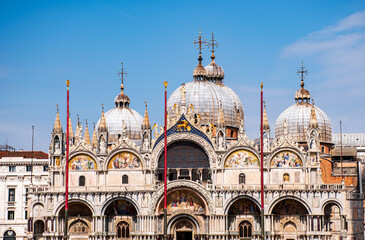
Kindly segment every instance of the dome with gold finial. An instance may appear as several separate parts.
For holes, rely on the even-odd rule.
[[[307,132],[310,126],[310,121],[311,117],[315,112],[315,117],[316,117],[320,135],[319,138],[321,142],[332,143],[332,129],[330,120],[324,111],[310,103],[311,96],[308,90],[304,89],[304,74],[308,74],[302,63],[301,69],[297,71],[301,76],[301,87],[295,94],[295,104],[289,107],[280,114],[276,122],[275,127],[275,137],[278,139],[283,137],[287,131],[288,136],[292,138],[295,142],[306,142]]]
[[[209,71],[205,70],[205,68],[201,69],[202,65],[201,64],[202,59],[201,54],[201,49],[199,46],[199,57],[198,59],[199,63],[193,74],[194,81],[186,83],[175,90],[170,97],[167,104],[168,114],[173,114],[175,107],[181,105],[181,92],[184,91],[186,106],[193,105],[193,112],[200,115],[201,119],[200,123],[203,125],[207,125],[211,123],[217,125],[218,123],[220,103],[221,102],[223,112],[226,126],[229,127],[239,128],[239,123],[238,119],[243,119],[243,109],[241,101],[235,92],[230,88],[222,84],[222,81],[224,77],[224,72],[222,68],[215,64],[215,63],[206,67]],[[196,43],[202,44],[201,35],[200,34]],[[211,67],[216,68],[218,72],[210,71]],[[215,57],[212,58],[213,62]]]
[[[109,141],[117,141],[125,130],[128,138],[132,140],[137,140],[141,139],[141,126],[143,122],[143,117],[139,113],[134,110],[130,108],[130,99],[124,92],[124,84],[123,84],[126,73],[124,70],[122,64],[122,73],[121,71],[122,79],[121,90],[120,94],[116,96],[114,100],[115,108],[110,110],[105,113],[105,121],[109,135]],[[96,129],[99,129],[101,119],[100,118],[96,125]]]

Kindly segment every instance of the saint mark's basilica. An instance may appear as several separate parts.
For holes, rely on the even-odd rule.
[[[210,62],[205,68],[202,64],[202,55],[200,50],[197,67],[193,71],[193,80],[183,84],[172,93],[167,102],[167,221],[167,239],[212,239],[216,240],[241,239],[259,239],[261,230],[260,217],[260,168],[263,163],[265,189],[264,194],[265,238],[274,240],[353,239],[363,239],[364,224],[363,199],[359,192],[357,171],[351,171],[357,162],[346,162],[340,172],[338,158],[334,157],[335,146],[332,141],[331,122],[325,112],[311,102],[310,92],[306,90],[303,76],[306,72],[302,64],[299,71],[298,89],[293,89],[293,102],[278,116],[274,129],[270,127],[265,108],[263,125],[264,139],[263,143],[264,161],[260,161],[260,142],[256,139],[249,139],[245,132],[244,107],[239,97],[229,86],[229,80],[224,81],[224,69],[215,62],[214,41],[212,37],[213,49]],[[132,109],[134,101],[144,100],[128,98],[122,81],[120,94],[114,98],[115,107],[107,111],[102,110],[100,118],[91,135],[87,124],[83,127],[79,121],[74,129],[70,123],[69,192],[69,218],[68,222],[70,239],[113,240],[130,239],[143,240],[162,239],[164,226],[163,216],[164,144],[165,136],[163,128],[150,123],[147,105],[143,116]],[[57,110],[49,151],[49,173],[48,184],[36,186],[28,194],[28,218],[27,239],[63,240],[65,220],[64,214],[65,198],[66,131],[61,125],[60,117]]]

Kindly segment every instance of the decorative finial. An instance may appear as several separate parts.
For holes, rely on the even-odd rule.
[[[59,106],[60,105],[56,104],[57,108],[57,114],[59,111]]]
[[[264,101],[263,100],[264,108],[266,108],[266,102]]]
[[[196,45],[199,52],[199,57],[198,59],[200,63],[202,60],[201,54],[201,50],[205,48],[204,47],[207,43],[206,39],[202,39],[204,40],[201,39],[205,37],[201,35],[201,31],[199,28],[199,35],[200,36],[196,37],[196,41],[195,39],[193,43],[195,47]]]
[[[263,82],[261,82],[261,91],[263,88]]]
[[[307,75],[308,75],[308,71],[307,70],[305,66],[304,68],[303,62],[302,60],[302,64],[301,66],[297,71],[297,75],[300,75],[301,83],[300,85],[302,89],[303,87],[304,89],[304,81],[305,77],[304,74]]]
[[[212,61],[214,61],[215,57],[214,53],[216,48],[218,48],[219,44],[214,38],[214,34],[212,32],[211,35],[212,37],[208,44],[208,47],[212,48],[211,49],[212,54],[211,57]]]
[[[86,126],[88,126],[88,122],[86,118],[85,120],[86,124]]]
[[[166,91],[168,84],[168,83],[169,82],[165,81],[163,83]]]
[[[312,104],[314,107],[314,99],[312,97]]]
[[[104,106],[105,105],[101,104],[102,108],[102,112],[104,112]]]
[[[125,78],[127,77],[128,73],[124,67],[123,62],[121,62],[121,67],[119,72],[118,73],[120,79],[118,79],[122,81],[121,82],[122,86],[123,86]]]
[[[77,114],[77,120],[79,126],[79,114]]]
[[[147,110],[147,101],[143,102],[145,103],[145,107]]]
[[[93,122],[93,127],[95,131],[95,122]]]
[[[70,84],[70,82],[71,81],[67,80],[66,81],[67,88],[69,88]]]

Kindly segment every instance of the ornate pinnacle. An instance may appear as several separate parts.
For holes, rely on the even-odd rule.
[[[302,60],[302,64],[301,66],[297,71],[297,75],[300,75],[301,83],[300,85],[302,89],[303,87],[304,89],[304,81],[305,77],[304,74],[307,75],[308,75],[308,71],[307,70],[305,66],[304,68],[303,62]]]

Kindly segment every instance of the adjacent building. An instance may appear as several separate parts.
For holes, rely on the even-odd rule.
[[[29,212],[27,202],[28,204],[28,193],[31,188],[35,186],[48,185],[48,154],[40,151],[17,151],[13,148],[10,149],[14,151],[7,151],[9,148],[4,151],[0,151],[0,232],[1,234],[0,239],[9,240],[24,240],[27,236],[27,232],[28,216]]]

